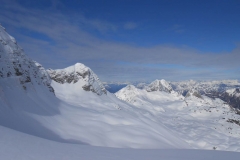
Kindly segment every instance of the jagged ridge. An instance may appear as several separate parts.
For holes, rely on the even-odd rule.
[[[91,69],[80,63],[76,63],[75,65],[68,67],[64,69],[59,69],[55,70],[51,69],[47,70],[52,80],[54,80],[54,81],[62,84],[67,83],[76,83],[80,80],[84,81],[86,83],[81,87],[86,91],[91,91],[99,95],[106,94],[107,94],[107,92],[102,83],[97,76]]]
[[[240,109],[240,97],[238,93],[238,90],[240,86],[240,84],[237,80],[233,80],[213,81],[207,81],[199,82],[191,80],[190,81],[178,82],[171,82],[171,84],[174,90],[180,94],[181,94],[184,96],[186,95],[191,88],[195,88],[196,91],[201,95],[205,95],[211,98],[219,98],[227,103],[232,107]]]

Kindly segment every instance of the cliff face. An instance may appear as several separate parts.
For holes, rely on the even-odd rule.
[[[25,54],[23,49],[19,46],[14,38],[8,34],[2,26],[0,26],[0,75],[0,79],[3,78],[17,78],[25,91],[27,86],[27,85],[24,84],[29,83],[33,85],[42,85],[48,87],[51,92],[54,92],[53,88],[50,85],[51,81],[45,69],[38,63],[32,60],[26,55]]]

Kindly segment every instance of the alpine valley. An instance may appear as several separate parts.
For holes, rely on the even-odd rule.
[[[166,159],[202,159],[207,160],[215,157],[219,159],[238,159],[240,150],[240,116],[239,109],[240,100],[239,81],[224,81],[202,82],[191,81],[181,82],[168,82],[164,80],[156,80],[149,84],[129,85],[124,84],[122,89],[114,94],[104,88],[108,84],[103,84],[96,74],[88,67],[83,64],[78,63],[63,69],[45,69],[42,65],[28,57],[13,37],[6,32],[5,28],[0,25],[0,150],[0,154],[3,159],[76,159],[147,159],[159,159],[159,157]],[[205,155],[200,157],[197,155]]]

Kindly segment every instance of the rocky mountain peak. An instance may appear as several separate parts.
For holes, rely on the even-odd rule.
[[[49,74],[51,79],[58,83],[62,84],[67,83],[78,83],[76,82],[81,81],[85,84],[81,87],[86,91],[91,91],[99,95],[106,94],[108,93],[102,83],[94,72],[88,67],[83,64],[79,63],[76,63],[75,65],[68,67],[64,69],[57,69],[55,70],[51,69],[47,70],[48,74]]]
[[[135,97],[139,94],[138,91],[139,89],[132,85],[127,85],[127,86],[123,88],[116,93],[115,92],[116,97],[117,97],[122,100],[126,101],[130,103],[134,103],[134,97]]]
[[[124,88],[127,90],[135,90],[137,88],[133,85],[128,85]]]
[[[158,79],[156,80],[151,83],[146,87],[146,91],[150,92],[155,91],[162,91],[166,92],[171,93],[173,90],[169,83],[163,79],[162,80],[158,80]]]

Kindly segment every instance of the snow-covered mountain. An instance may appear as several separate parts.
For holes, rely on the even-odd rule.
[[[238,109],[239,111],[240,107],[240,93],[239,88],[233,88],[222,92],[214,92],[207,94],[209,97],[213,97],[214,99],[216,97],[221,99],[230,105],[234,108]]]
[[[190,89],[187,93],[185,97],[195,97],[202,98],[201,94],[196,90],[193,88],[191,89]]]
[[[43,67],[38,63],[32,60],[27,56],[24,53],[22,48],[18,46],[16,40],[11,36],[5,32],[5,28],[3,28],[0,24],[0,78],[3,79],[7,79],[5,78],[15,79],[19,82],[22,87],[26,90],[29,85],[33,86],[34,85],[43,85],[49,88],[50,91],[53,92],[53,90],[51,86],[50,87],[51,80]]]
[[[49,139],[59,140],[60,139],[34,119],[33,120],[32,115],[37,115],[41,116],[48,115],[53,115],[58,112],[57,107],[55,104],[56,100],[55,101],[54,91],[50,84],[51,84],[51,80],[48,74],[44,68],[38,63],[32,60],[24,53],[23,49],[19,46],[14,38],[8,34],[2,26],[0,26],[0,92],[0,106],[1,110],[0,115],[0,125],[20,131]]]
[[[185,149],[189,148],[212,149],[215,147],[220,150],[240,151],[239,147],[239,130],[237,126],[239,125],[239,116],[229,106],[219,99],[213,99],[203,96],[200,98],[192,91],[189,92],[190,96],[184,97],[173,90],[170,84],[164,80],[157,80],[148,86],[144,85],[143,89],[139,89],[132,85],[130,85],[116,93],[117,97],[107,91],[95,73],[85,65],[78,63],[65,69],[47,70],[40,64],[30,59],[19,46],[13,37],[8,34],[2,26],[0,26],[0,122],[0,155],[7,159],[32,159],[33,156],[36,159],[78,159],[82,156],[87,159],[94,159],[95,152],[100,158],[107,159],[108,154],[113,159],[132,159],[131,155],[141,154],[151,155],[155,154],[155,159],[159,158],[159,150],[142,150],[143,148],[152,149],[169,149],[170,160],[172,151],[179,152],[171,149]],[[141,148],[141,150],[109,149],[105,147],[128,148]],[[72,157],[64,156],[65,151],[70,152]],[[191,152],[191,156],[198,155],[187,149],[186,152]],[[237,90],[230,93],[232,95],[237,95]],[[147,159],[143,156],[139,156],[139,159]],[[183,151],[179,154],[185,158]],[[119,154],[125,155],[120,157],[114,154]]]
[[[171,93],[173,91],[171,86],[163,79],[161,80],[156,80],[149,84],[146,88],[146,89],[148,92],[157,91],[163,91]]]
[[[137,87],[138,88],[144,89],[142,88],[144,88],[149,84],[145,82],[141,82],[137,81],[135,82],[103,82],[103,84],[106,89],[107,90],[111,93],[115,93],[128,85],[133,85]]]
[[[163,125],[163,123],[156,123],[154,117],[150,118],[142,114],[142,110],[120,100],[113,94],[106,91],[101,82],[91,69],[79,63],[64,69],[52,70],[50,69],[46,71],[40,64],[27,57],[14,39],[1,26],[0,31],[0,37],[1,41],[0,46],[1,65],[0,90],[0,126],[1,126],[53,141],[74,144],[124,148],[192,148],[185,141],[180,138],[178,134],[174,133]]]
[[[172,82],[170,83],[174,90],[182,94],[186,94],[186,92],[192,88],[194,88],[200,92],[202,94],[204,94],[215,91],[216,92],[221,92],[225,91],[229,89],[240,87],[240,83],[236,80],[231,80],[213,81],[196,81],[191,80],[187,81],[177,82]]]
[[[172,82],[170,83],[174,90],[179,93],[185,96],[187,93],[187,92],[193,88],[198,91],[201,95],[205,95],[211,98],[219,98],[233,107],[236,108],[240,109],[240,96],[237,95],[239,94],[230,94],[229,91],[236,91],[240,88],[240,84],[237,80],[233,80],[213,81],[197,81],[189,80],[191,81],[176,82]]]
[[[139,89],[131,85],[127,86],[116,93],[116,96],[120,99],[125,101],[145,111],[146,111],[146,115],[150,113],[149,117],[151,117],[153,114],[156,119],[156,122],[163,122],[166,127],[173,129],[174,132],[180,134],[182,139],[183,139],[195,148],[208,149],[216,148],[221,150],[225,150],[240,151],[239,144],[240,146],[240,140],[239,136],[240,130],[239,123],[240,125],[240,116],[236,110],[235,110],[223,101],[217,98],[213,99],[201,94],[194,88],[189,89],[185,96],[185,98],[178,94],[173,94],[168,90],[164,89],[160,89],[155,81],[149,85],[155,89],[149,93],[146,89]],[[170,85],[165,81],[165,87]]]
[[[107,92],[103,85],[100,81],[96,74],[89,68],[85,66],[86,65],[80,63],[76,63],[75,65],[68,67],[64,69],[60,69],[54,70],[51,69],[47,70],[52,80],[53,80],[58,83],[62,84],[69,83],[67,84],[76,83],[80,81],[81,81],[83,90],[87,91],[91,91],[97,94],[98,95],[107,94]]]
[[[188,144],[179,138],[177,134],[174,134],[161,123],[155,123],[154,119],[150,119],[149,117],[145,117],[142,113],[142,111],[118,99],[115,95],[108,92],[105,94],[97,94],[93,92],[86,91],[83,87],[88,81],[80,77],[78,81],[69,83],[64,83],[56,81],[53,79],[51,85],[54,88],[56,96],[64,102],[77,107],[74,111],[78,116],[77,117],[71,116],[72,121],[80,127],[74,126],[72,135],[79,139],[83,139],[89,144],[98,146],[121,147],[146,148],[167,148],[178,147],[189,148]],[[65,74],[65,69],[61,70],[56,70]],[[102,82],[98,81],[98,86],[101,86]],[[81,67],[86,67],[82,63]],[[172,137],[169,142],[168,137]],[[76,70],[81,70],[80,67]],[[59,77],[63,77],[60,74]],[[135,135],[135,138],[131,137]],[[97,80],[99,79],[95,76]]]

